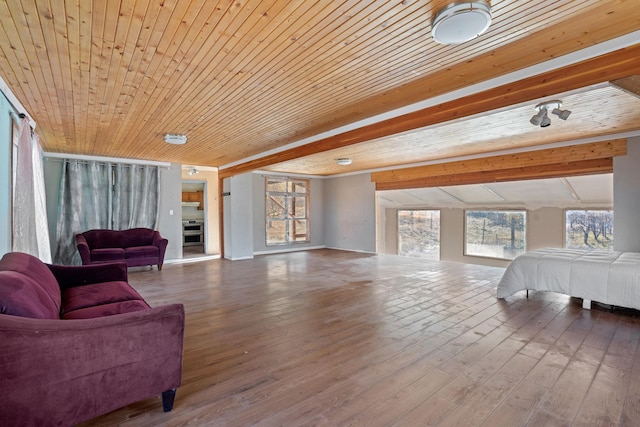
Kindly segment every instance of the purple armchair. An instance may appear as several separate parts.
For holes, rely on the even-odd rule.
[[[134,402],[161,394],[164,411],[171,411],[176,389],[181,383],[184,318],[184,307],[179,304],[151,308],[127,282],[127,267],[125,263],[100,264],[87,266],[59,266],[45,264],[31,255],[15,252],[6,254],[0,261],[0,384],[0,420],[12,426],[27,425],[74,425]]]
[[[117,261],[125,261],[128,267],[148,265],[158,265],[158,270],[162,270],[168,240],[162,237],[158,231],[146,228],[135,228],[126,230],[111,230],[101,229],[91,230],[75,235],[76,243],[83,265]]]

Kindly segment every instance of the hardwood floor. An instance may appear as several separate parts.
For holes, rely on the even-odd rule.
[[[241,261],[214,260],[195,263],[166,265],[162,271],[130,269],[129,282],[153,305],[182,301],[187,311],[182,385],[177,392],[174,411],[163,414],[159,397],[141,401],[92,421],[84,425],[169,426],[428,426],[529,426],[638,425],[640,418],[640,322],[635,311],[608,312],[603,306],[583,311],[580,301],[553,293],[531,292],[528,300],[523,292],[502,301],[495,298],[495,288],[504,269],[388,256],[377,256],[330,250],[312,251],[263,256]]]

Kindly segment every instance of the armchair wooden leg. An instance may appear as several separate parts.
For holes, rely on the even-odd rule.
[[[172,410],[174,402],[176,391],[176,389],[172,389],[162,392],[162,397],[163,411],[165,412],[169,412]]]
[[[163,264],[162,266],[162,264],[158,264],[158,271],[161,271],[162,269]]]

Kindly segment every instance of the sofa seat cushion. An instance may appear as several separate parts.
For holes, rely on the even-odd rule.
[[[125,256],[127,259],[132,258],[141,258],[158,257],[159,253],[159,248],[155,246],[138,246],[136,247],[131,247],[125,248]]]
[[[84,308],[71,311],[63,314],[62,318],[68,320],[97,318],[119,314],[121,314],[150,309],[150,307],[144,300],[129,300]]]
[[[91,260],[94,262],[98,262],[120,260],[125,260],[125,250],[121,248],[103,248],[101,249],[95,249],[91,250]]]
[[[62,311],[63,315],[72,311],[97,306],[133,300],[144,301],[142,297],[129,285],[125,282],[117,281],[73,287],[63,290],[63,304]]]

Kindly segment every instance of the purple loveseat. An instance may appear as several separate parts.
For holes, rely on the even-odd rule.
[[[3,255],[0,264],[0,424],[15,426],[68,426],[88,420],[134,402],[162,394],[163,408],[166,412],[172,409],[175,390],[181,382],[184,318],[184,309],[181,303],[151,308],[127,282],[127,266],[124,262],[83,266],[65,266],[49,265],[28,254],[15,252]]]
[[[125,261],[128,267],[148,265],[157,265],[161,271],[163,263],[168,240],[162,237],[158,231],[146,228],[134,228],[126,230],[114,230],[98,229],[86,231],[75,236],[77,246],[83,265],[117,261]]]

